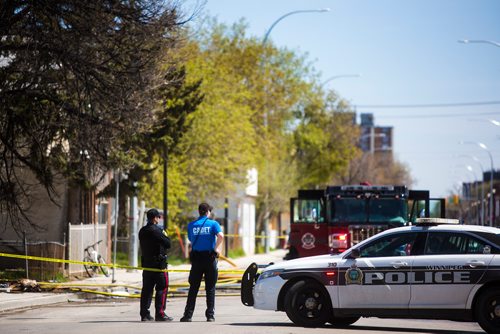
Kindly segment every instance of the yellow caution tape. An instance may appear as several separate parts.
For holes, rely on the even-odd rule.
[[[16,258],[23,259],[40,261],[49,262],[64,263],[73,264],[78,264],[90,266],[100,266],[112,268],[117,268],[139,270],[143,270],[157,272],[190,272],[190,269],[162,269],[154,268],[136,267],[132,266],[115,264],[116,265],[111,264],[80,261],[59,259],[55,258],[51,258],[32,256],[13,254],[4,253],[0,253],[0,257]],[[219,273],[231,273],[240,274],[244,273],[244,270],[219,270]]]
[[[89,287],[107,287],[112,288],[117,287],[121,287],[130,289],[141,290],[142,288],[141,286],[137,286],[125,284],[111,284],[86,283],[64,282],[37,282],[41,287],[52,288],[56,289],[59,288]],[[217,286],[222,287],[229,285],[238,283],[240,281],[237,279],[219,279],[217,282]],[[183,283],[169,283],[169,289],[184,288],[189,287],[189,282]],[[203,286],[203,281],[201,286]]]
[[[39,282],[40,286],[47,288],[61,289],[61,288],[101,295],[117,297],[140,298],[140,293],[131,293],[127,292],[119,293],[108,292],[86,289],[81,288],[83,287],[122,287],[139,291],[143,288],[125,284],[109,284],[87,283],[81,283],[77,284],[70,282]],[[67,260],[54,258],[50,258],[4,253],[0,253],[0,257],[16,258],[39,261],[85,265],[94,266],[103,266],[111,268],[115,267],[120,268],[152,271],[161,272],[188,272],[191,270],[185,269],[164,269],[136,267],[124,265],[115,265],[81,261]],[[226,274],[242,274],[244,270],[219,270],[220,276],[217,282],[217,287],[222,288],[234,285],[240,282],[241,276],[225,275]],[[180,283],[169,283],[169,293],[173,298],[175,292],[185,297],[187,288],[189,288],[189,282],[184,282]],[[239,296],[239,293],[224,293],[216,295],[220,296]],[[225,260],[233,264],[229,259],[222,257]],[[205,284],[202,281],[202,286]],[[203,297],[203,294],[198,295]]]
[[[107,292],[92,290],[73,288],[69,290],[73,291],[82,292],[95,294],[115,297],[136,298],[140,298],[140,294],[135,294],[115,293]],[[221,297],[236,296],[240,296],[240,294],[238,293],[229,293],[217,294],[216,292],[216,296]],[[187,297],[186,293],[180,294],[174,294],[169,292],[169,296],[170,298],[182,296],[183,297]],[[202,297],[207,296],[203,293],[201,293],[197,296]]]

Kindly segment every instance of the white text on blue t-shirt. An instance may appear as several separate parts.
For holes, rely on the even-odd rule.
[[[193,227],[193,234],[195,235],[202,234],[200,235],[205,235],[210,234],[210,227]]]

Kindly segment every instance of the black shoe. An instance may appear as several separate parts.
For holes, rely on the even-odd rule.
[[[173,321],[173,318],[168,316],[166,314],[160,317],[156,317],[155,320],[156,321],[166,322],[170,322]]]
[[[192,322],[192,318],[191,317],[183,316],[180,320],[180,322]]]
[[[150,315],[146,315],[148,316],[141,317],[141,321],[144,322],[154,321],[154,318]]]
[[[215,322],[215,318],[213,316],[209,316],[208,318],[207,316],[207,322]]]

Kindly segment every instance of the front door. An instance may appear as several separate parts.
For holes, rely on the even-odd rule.
[[[408,307],[410,300],[410,291],[411,267],[415,257],[410,255],[418,233],[405,233],[395,233],[374,240],[360,247],[360,257],[356,259],[344,259],[339,266],[339,304],[341,309],[364,309],[368,310],[379,309],[397,309],[400,314],[404,315],[408,314]]]

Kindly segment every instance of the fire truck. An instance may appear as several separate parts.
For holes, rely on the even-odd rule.
[[[288,244],[289,251],[285,258],[287,259],[331,253],[332,254],[340,253],[361,241],[386,229],[408,225],[418,217],[445,217],[445,200],[441,198],[430,198],[428,190],[410,190],[405,186],[379,185],[344,185],[342,186],[330,186],[322,190],[298,190],[298,197],[290,199],[291,220]]]

